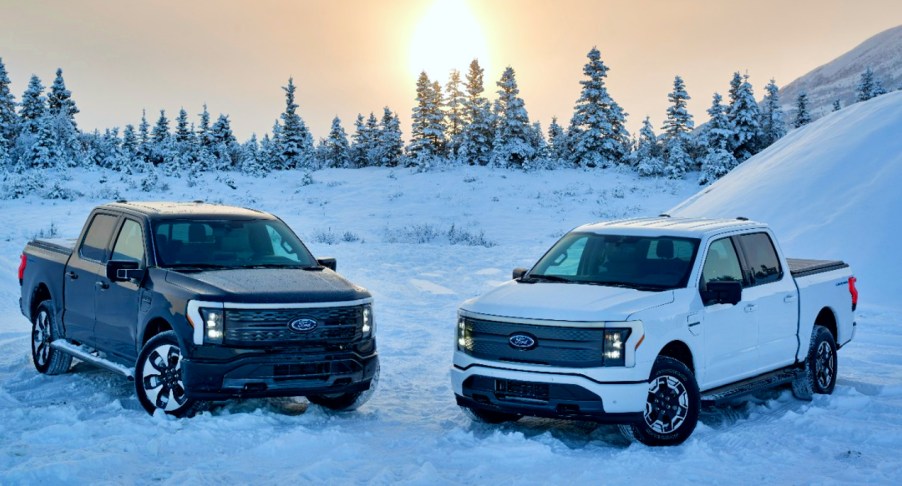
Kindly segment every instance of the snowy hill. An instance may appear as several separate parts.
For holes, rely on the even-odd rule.
[[[828,115],[807,126],[791,132],[772,146],[740,165],[737,169],[672,210],[671,215],[718,217],[744,216],[772,224],[785,250],[789,256],[844,259],[852,265],[857,276],[864,301],[897,305],[902,294],[902,251],[898,249],[902,235],[902,190],[902,92],[894,92]]]
[[[882,32],[868,39],[853,49],[830,62],[815,69],[781,88],[779,93],[783,107],[790,117],[794,117],[796,100],[800,93],[807,92],[809,99],[809,109],[815,119],[832,111],[833,101],[839,99],[844,108],[852,104],[856,101],[856,87],[863,72],[870,67],[887,91],[898,90],[902,84],[902,25]]]

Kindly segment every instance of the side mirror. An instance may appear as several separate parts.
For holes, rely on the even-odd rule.
[[[119,281],[141,280],[144,275],[144,270],[140,268],[140,263],[136,261],[118,260],[109,260],[106,265],[106,275],[109,280],[114,282]]]
[[[521,278],[526,274],[528,270],[524,268],[518,268],[520,267],[513,269],[512,276],[512,278],[516,280]]]
[[[322,266],[329,268],[333,271],[337,271],[337,262],[335,258],[329,257],[322,258],[318,258],[317,263]]]
[[[715,281],[707,283],[707,292],[703,296],[706,303],[721,303],[735,305],[739,303],[742,299],[742,283],[738,281]]]

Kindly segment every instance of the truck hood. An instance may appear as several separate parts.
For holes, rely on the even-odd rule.
[[[197,272],[185,272],[169,271],[166,276],[166,281],[189,291],[201,298],[213,301],[248,303],[304,303],[352,301],[371,297],[367,290],[355,285],[329,269],[313,271],[298,269],[229,269]]]
[[[626,321],[633,313],[674,302],[673,291],[650,292],[624,288],[562,283],[519,283],[512,280],[477,298],[466,301],[461,307],[462,310],[503,317],[571,321]]]

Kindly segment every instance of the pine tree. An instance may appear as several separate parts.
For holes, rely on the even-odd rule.
[[[203,111],[199,114],[200,120],[199,126],[197,129],[197,138],[201,147],[205,147],[206,148],[211,146],[213,142],[210,133],[210,116],[206,102],[203,105]]]
[[[357,167],[365,167],[367,162],[366,157],[367,143],[369,136],[365,122],[364,116],[362,114],[358,114],[354,123],[355,127],[355,131],[352,136],[351,153],[351,157],[353,164]]]
[[[188,115],[185,109],[181,107],[177,119],[175,137],[175,141],[185,144],[193,140],[193,134],[189,127]]]
[[[228,115],[220,114],[216,121],[212,126],[210,130],[210,135],[212,143],[212,154],[217,161],[218,168],[223,169],[231,169],[237,167],[239,156],[239,148],[235,137],[230,126]]]
[[[547,138],[548,142],[547,156],[551,168],[560,168],[565,165],[567,157],[567,137],[562,127],[558,124],[557,117],[553,117],[551,123],[548,128]]]
[[[860,81],[857,87],[857,101],[866,101],[875,97],[886,93],[886,91],[883,87],[881,82],[876,78],[869,66],[863,74],[862,72]]]
[[[668,95],[668,99],[671,103],[667,110],[667,117],[663,125],[664,135],[664,145],[665,173],[672,178],[681,178],[686,171],[691,170],[696,166],[689,153],[691,144],[691,132],[695,126],[692,116],[687,109],[687,101],[691,98],[686,91],[684,81],[679,75],[674,78],[673,91]]]
[[[535,148],[531,142],[532,138],[530,122],[523,101],[519,96],[519,90],[513,68],[508,66],[503,73],[501,79],[496,83],[498,87],[495,114],[497,121],[492,157],[492,164],[499,167],[511,167],[527,169],[531,169],[531,163],[537,154]]]
[[[27,88],[23,94],[19,112],[22,133],[37,134],[40,128],[40,120],[44,117],[47,112],[46,100],[43,93],[44,88],[40,80],[36,75],[32,75]]]
[[[7,163],[11,163],[11,157],[10,152],[15,142],[19,128],[19,121],[15,109],[15,98],[9,87],[11,83],[4,64],[2,58],[0,58],[0,141],[0,150],[4,155],[0,156],[6,158]]]
[[[730,125],[730,121],[725,108],[722,104],[722,98],[720,94],[715,92],[712,99],[712,105],[707,111],[709,118],[704,135],[705,152],[701,160],[701,171],[698,184],[702,185],[712,182],[726,174],[738,164],[730,148],[734,137]]]
[[[581,80],[581,97],[577,100],[568,130],[571,161],[574,165],[582,167],[606,167],[613,164],[624,162],[628,154],[629,135],[625,128],[625,114],[621,108],[610,96],[605,85],[605,80],[609,69],[602,61],[598,49],[593,47],[587,55],[589,60],[582,70],[587,79]]]
[[[63,165],[63,155],[59,152],[59,148],[54,137],[53,131],[49,116],[46,114],[34,122],[37,131],[34,143],[28,149],[23,158],[25,160],[20,159],[20,168],[27,169],[49,169],[58,168]]]
[[[71,96],[71,92],[66,88],[62,73],[62,69],[58,68],[56,71],[56,76],[47,98],[49,111],[52,116],[56,116],[61,114],[66,117],[71,124],[73,128],[77,128],[74,118],[74,115],[80,112]]]
[[[413,160],[410,162],[423,168],[427,168],[433,164],[435,158],[443,155],[445,146],[444,131],[444,118],[441,108],[441,89],[437,82],[431,82],[424,71],[418,76],[416,98],[417,104],[413,109],[412,118],[411,141],[408,147],[408,152]]]
[[[485,165],[489,163],[493,147],[495,121],[491,109],[489,101],[482,95],[484,91],[484,70],[479,65],[478,61],[474,59],[470,64],[465,87],[466,95],[462,103],[463,109],[463,128],[458,146],[458,157],[472,165]]]
[[[766,93],[762,102],[761,115],[761,132],[760,149],[766,148],[781,138],[786,134],[786,127],[784,119],[784,114],[780,105],[779,96],[779,89],[775,83],[775,79],[771,79],[764,89]]]
[[[631,156],[632,163],[636,166],[637,172],[642,176],[657,176],[662,175],[664,171],[663,150],[654,131],[654,129],[649,117],[646,117],[640,130],[637,144],[635,152]]]
[[[122,143],[122,147],[126,155],[131,158],[136,158],[139,148],[139,142],[133,125],[127,124],[123,132]]]
[[[313,139],[303,120],[297,113],[298,106],[295,102],[295,94],[296,88],[293,82],[293,78],[289,78],[288,86],[283,87],[286,98],[286,108],[280,117],[282,121],[281,128],[277,138],[274,132],[274,143],[278,146],[279,156],[279,168],[288,169],[308,166],[310,158],[313,152]]]
[[[160,144],[166,141],[170,137],[169,128],[169,121],[165,114],[165,110],[160,110],[160,116],[157,121],[151,132],[151,138],[154,144]]]
[[[733,133],[731,148],[735,158],[740,162],[746,160],[758,151],[759,134],[760,130],[758,105],[754,97],[752,85],[748,82],[748,76],[744,76],[734,96],[731,82],[731,102],[728,114],[728,118],[730,122],[730,128]],[[734,81],[739,74],[737,71],[734,75]]]
[[[842,107],[839,99],[835,99],[833,103],[833,110],[831,111],[835,112],[841,110]]]
[[[464,115],[466,98],[461,88],[461,83],[460,72],[454,68],[450,74],[448,83],[446,85],[445,112],[449,152],[452,157],[457,157],[465,124]]]
[[[350,148],[345,130],[342,127],[339,117],[336,116],[333,120],[328,137],[321,143],[320,154],[323,158],[322,162],[325,167],[344,168],[351,166]]]
[[[375,159],[377,165],[391,167],[396,167],[402,163],[403,151],[403,142],[399,118],[386,106],[381,120],[377,146],[377,155]]]
[[[796,116],[793,126],[797,128],[801,127],[811,122],[812,120],[811,116],[808,110],[808,98],[807,93],[803,92],[797,97],[796,108]]]
[[[268,167],[263,158],[263,151],[257,140],[256,134],[252,134],[250,139],[242,145],[240,150],[239,167],[243,173],[258,177],[263,177],[269,172]],[[269,143],[269,139],[265,138],[266,142]]]

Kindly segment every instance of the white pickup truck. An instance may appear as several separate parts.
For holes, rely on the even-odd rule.
[[[790,382],[795,396],[810,400],[813,393],[832,394],[837,376],[837,351],[855,335],[854,313],[858,295],[849,265],[839,261],[785,259],[769,227],[743,218],[732,220],[685,219],[660,217],[582,225],[565,235],[530,270],[514,269],[514,279],[477,298],[464,302],[459,310],[456,345],[451,376],[456,399],[471,418],[492,423],[515,420],[525,415],[616,423],[627,436],[648,445],[676,445],[687,439],[696,427],[701,403],[716,402]]]

